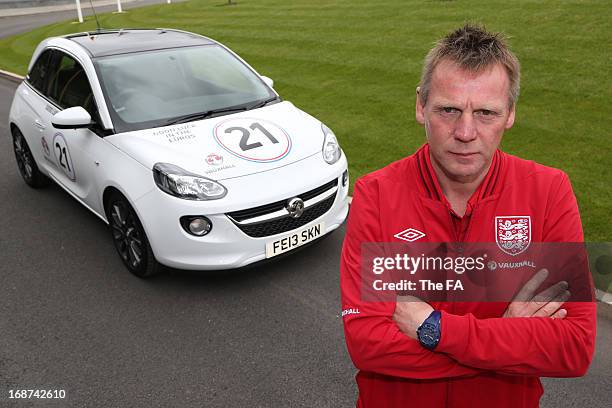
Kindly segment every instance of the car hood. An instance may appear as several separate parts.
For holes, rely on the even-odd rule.
[[[261,108],[213,118],[169,126],[123,133],[106,137],[107,141],[151,170],[156,163],[168,163],[181,167],[186,170],[216,180],[221,180],[244,176],[285,166],[321,152],[324,137],[320,122],[297,108],[291,102],[283,102]]]

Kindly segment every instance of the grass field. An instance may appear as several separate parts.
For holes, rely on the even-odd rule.
[[[505,135],[502,147],[505,151],[562,169],[569,174],[579,201],[587,241],[612,241],[610,227],[612,215],[612,123],[609,106],[612,96],[610,75],[612,7],[608,1],[433,1],[239,0],[236,6],[221,6],[226,0],[193,0],[185,3],[156,5],[119,14],[100,15],[102,27],[173,27],[204,34],[224,43],[237,52],[263,74],[272,77],[281,96],[322,120],[336,132],[349,159],[352,179],[411,153],[424,142],[424,133],[414,120],[415,89],[424,55],[435,40],[451,29],[467,21],[484,23],[489,29],[507,32],[512,46],[522,63],[522,88],[515,127]],[[24,74],[33,49],[39,41],[48,36],[95,29],[95,22],[90,17],[83,25],[70,22],[50,25],[25,34],[0,41],[0,68]]]

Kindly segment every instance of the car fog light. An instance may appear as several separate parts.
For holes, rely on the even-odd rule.
[[[212,229],[212,225],[211,221],[207,218],[203,216],[187,216],[185,217],[181,217],[181,224],[185,231],[192,235],[199,236],[204,236],[208,234]]]

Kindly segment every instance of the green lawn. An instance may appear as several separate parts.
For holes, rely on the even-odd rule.
[[[503,31],[509,35],[511,44],[522,63],[523,78],[516,125],[505,137],[502,147],[508,152],[565,170],[569,174],[579,201],[587,239],[591,241],[612,241],[610,222],[612,214],[612,145],[610,112],[606,107],[612,99],[610,64],[612,7],[608,1],[432,1],[239,0],[236,6],[221,7],[225,0],[194,0],[185,3],[156,5],[120,14],[100,15],[102,27],[173,27],[204,34],[224,43],[241,55],[262,74],[272,77],[281,96],[322,120],[336,132],[349,159],[352,179],[411,153],[424,141],[424,133],[414,120],[414,90],[418,80],[423,57],[436,39],[466,21],[482,22],[490,29]],[[32,51],[39,41],[49,36],[94,29],[96,24],[90,17],[84,24],[60,23],[0,41],[0,68],[24,74]]]

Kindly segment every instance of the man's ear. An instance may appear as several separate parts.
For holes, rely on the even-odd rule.
[[[515,111],[516,103],[514,103],[510,109],[510,112],[507,120],[505,125],[505,129],[509,129],[513,126],[515,119]]]
[[[424,125],[425,121],[424,112],[424,106],[421,102],[420,87],[416,87],[416,104],[415,108],[416,114],[416,120],[419,124]]]

